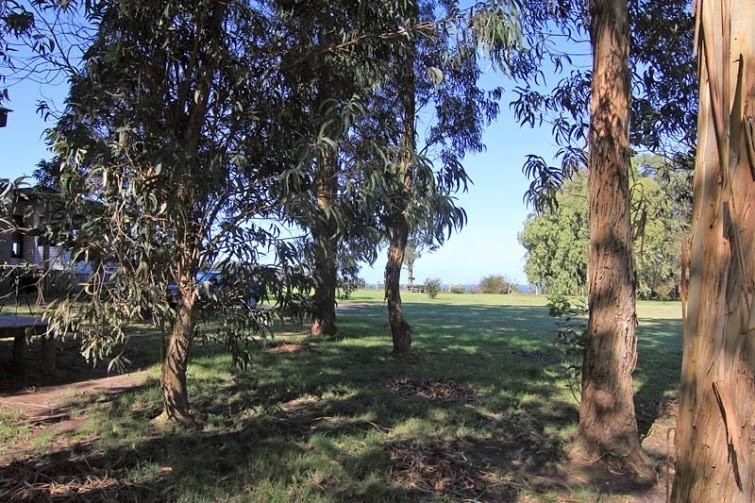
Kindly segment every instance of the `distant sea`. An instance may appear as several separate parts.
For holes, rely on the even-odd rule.
[[[530,286],[531,285],[519,284],[517,286],[520,292],[528,294],[533,292]],[[479,285],[475,284],[464,284],[465,291],[471,293],[476,291]],[[382,289],[384,285],[380,284],[367,284],[367,289]],[[443,291],[448,291],[451,285],[449,284],[442,284],[441,287]],[[406,288],[406,284],[401,285],[402,290]]]

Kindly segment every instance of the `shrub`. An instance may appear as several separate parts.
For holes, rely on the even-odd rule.
[[[576,401],[579,402],[581,391],[582,365],[584,349],[584,338],[587,328],[587,321],[585,317],[587,313],[587,303],[585,299],[572,299],[559,294],[553,294],[548,296],[547,306],[549,310],[549,314],[557,319],[556,323],[557,331],[555,345],[560,357],[560,366],[556,370],[556,375],[567,380],[567,384]]]
[[[339,277],[337,280],[337,286],[338,298],[342,300],[349,299],[352,292],[353,292],[361,288],[366,288],[366,282],[364,279],[357,277]]]
[[[436,298],[441,289],[441,280],[438,278],[430,278],[425,281],[425,290],[428,295],[432,299]]]
[[[463,285],[457,284],[455,284],[450,286],[449,291],[452,293],[457,294],[461,294],[465,293],[465,289]]]
[[[496,294],[508,294],[517,290],[516,286],[501,275],[491,275],[483,278],[480,283],[479,290],[481,293]]]

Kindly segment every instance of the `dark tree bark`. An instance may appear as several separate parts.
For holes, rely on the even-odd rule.
[[[163,390],[164,407],[162,413],[154,420],[191,425],[194,417],[190,414],[186,378],[194,332],[196,300],[195,282],[199,266],[199,257],[202,244],[202,237],[196,205],[200,188],[193,186],[190,180],[197,179],[188,172],[184,182],[179,185],[176,196],[187,217],[179,226],[175,238],[180,254],[176,276],[178,291],[176,314],[166,346],[161,369],[161,383]],[[176,129],[182,132],[182,148],[188,159],[181,168],[188,171],[197,168],[190,160],[199,150],[202,137],[202,130],[206,122],[212,91],[213,80],[217,67],[217,61],[211,54],[218,49],[228,5],[224,2],[214,2],[209,5],[206,18],[197,27],[194,58],[197,67],[187,68],[187,79],[181,87],[190,92],[193,84],[194,92],[183,93],[177,98],[183,101],[177,109],[187,111],[176,116]]]
[[[593,49],[593,76],[591,94],[588,195],[590,230],[590,250],[588,270],[589,302],[589,321],[585,341],[579,432],[589,450],[598,455],[610,455],[638,473],[644,472],[646,463],[641,449],[633,401],[632,375],[636,361],[636,323],[634,274],[628,176],[630,161],[629,139],[630,81],[628,66],[629,44],[629,30],[626,0],[597,0],[591,3],[591,38]]]
[[[697,150],[693,191],[693,217],[688,266],[689,281],[684,332],[680,403],[676,436],[676,469],[672,500],[678,502],[706,501],[755,502],[755,72],[755,4],[750,0],[735,0],[727,3],[697,2],[697,13],[700,95]]]
[[[317,190],[317,205],[320,212],[320,218],[314,226],[312,231],[315,242],[315,273],[316,283],[314,295],[315,310],[311,327],[311,334],[317,336],[335,336],[337,331],[336,318],[337,257],[335,234],[332,221],[328,218],[327,213],[335,203],[335,199],[337,191],[337,156],[327,145],[319,148],[316,178]]]
[[[400,356],[408,355],[411,351],[412,335],[412,329],[403,316],[402,302],[400,290],[400,274],[404,257],[404,252],[409,232],[409,228],[405,218],[396,218],[391,227],[389,241],[388,260],[385,275],[386,280],[385,295],[387,302],[389,322],[392,334],[393,346],[393,354]]]
[[[176,317],[172,327],[163,358],[161,373],[161,382],[163,391],[164,405],[162,413],[155,420],[159,422],[165,421],[187,425],[193,424],[194,420],[190,412],[186,378],[190,352],[194,330],[194,313],[196,301],[196,295],[194,287],[195,274],[190,272],[181,277],[179,285],[179,301],[176,307]]]
[[[400,275],[403,264],[409,232],[409,224],[407,220],[406,213],[411,196],[413,181],[413,158],[415,146],[415,138],[416,92],[414,66],[416,55],[414,47],[408,43],[403,48],[403,61],[397,75],[398,87],[401,103],[402,123],[401,150],[395,174],[401,178],[401,188],[388,221],[389,246],[385,277],[385,297],[387,302],[389,323],[391,328],[393,343],[393,354],[399,356],[409,355],[411,351],[412,335],[411,326],[404,320],[400,290]],[[416,20],[416,5],[414,5],[415,15]]]
[[[323,143],[318,149],[315,175],[317,216],[311,229],[314,242],[314,278],[316,282],[314,294],[314,311],[310,331],[313,336],[331,337],[337,334],[336,315],[337,261],[337,247],[335,223],[329,214],[337,203],[336,198],[338,187],[338,151]],[[317,88],[314,105],[316,110],[323,110],[329,101],[338,96],[337,76],[330,73],[338,71],[332,64],[325,64],[331,60],[325,59],[316,81]],[[333,19],[325,14],[319,21],[317,41],[323,50],[337,43],[337,26],[333,26]],[[330,8],[327,2],[322,2],[322,13],[327,13]],[[324,123],[328,119],[321,117],[320,124]],[[339,141],[336,137],[331,139]]]

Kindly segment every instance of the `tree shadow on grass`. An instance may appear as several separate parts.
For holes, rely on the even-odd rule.
[[[374,410],[374,396],[357,396],[344,399],[311,399],[284,404],[274,413],[253,415],[222,431],[162,433],[135,442],[126,440],[84,444],[71,451],[44,455],[32,460],[17,461],[0,470],[1,489],[10,501],[34,501],[58,496],[73,501],[129,501],[208,500],[238,497],[249,500],[322,501],[417,501],[428,497],[427,481],[411,479],[412,472],[400,471],[389,456],[388,445],[394,441],[391,431],[397,424],[423,413],[430,413],[433,405],[406,407],[400,405]],[[441,437],[400,435],[400,441],[410,452],[403,465],[421,463],[430,471],[453,455],[469,452],[468,465],[476,484],[469,496],[515,495],[516,490],[482,473],[505,458],[509,465],[534,466],[529,457],[543,457],[541,435],[521,430],[504,442],[496,437],[481,442],[474,438],[460,438],[450,445]],[[411,457],[411,445],[434,449],[435,457],[419,459]],[[459,484],[450,481],[448,486],[435,486],[434,495],[459,495]],[[363,445],[343,447],[345,437],[350,437]],[[506,430],[510,425],[501,422],[497,427]],[[124,419],[119,415],[111,421]],[[362,419],[365,415],[375,420]]]
[[[641,384],[635,394],[635,400],[640,434],[644,436],[659,417],[668,413],[669,402],[677,396],[680,385],[682,354],[682,321],[678,319],[655,319],[642,321],[637,328],[638,338],[638,353],[635,377]]]
[[[544,362],[521,357],[534,350],[552,354],[552,331],[535,333],[553,324],[541,308],[503,308],[484,306],[421,305],[413,312],[418,358],[413,361],[389,358],[390,338],[380,306],[341,315],[344,338],[337,341],[317,341],[322,351],[288,355],[264,350],[254,353],[251,371],[215,377],[210,373],[217,360],[211,345],[203,348],[191,365],[204,368],[189,382],[192,405],[204,428],[200,431],[160,431],[144,426],[158,409],[143,406],[147,389],[137,389],[118,396],[98,409],[97,424],[102,437],[68,451],[15,462],[0,470],[0,479],[9,485],[0,487],[21,500],[29,495],[28,480],[40,499],[54,490],[69,491],[67,499],[141,501],[237,499],[251,501],[417,501],[435,498],[507,501],[524,492],[570,491],[571,483],[560,475],[560,466],[567,461],[562,431],[576,425],[576,406],[563,402]],[[391,385],[398,377],[448,379],[479,392],[477,399],[467,403],[447,402],[397,393]],[[465,470],[469,478],[459,481],[453,474]],[[429,473],[447,474],[434,480]]]
[[[43,360],[41,353],[41,344],[35,337],[32,344],[28,344],[24,356],[26,370],[20,374],[9,360],[0,361],[0,393],[12,393],[31,387],[37,388],[78,383],[84,381],[117,375],[118,372],[109,370],[107,360],[94,364],[85,360],[81,353],[81,342],[70,338],[56,341],[55,361],[55,369],[51,370]],[[131,372],[145,368],[159,361],[159,333],[157,329],[140,326],[132,334],[130,343],[124,349],[124,356],[131,362],[127,371]],[[11,355],[13,340],[1,340],[0,345],[0,354]]]

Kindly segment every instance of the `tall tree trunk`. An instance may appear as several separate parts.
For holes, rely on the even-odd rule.
[[[192,60],[196,66],[191,68],[184,86],[187,91],[177,98],[181,101],[179,109],[187,112],[177,118],[177,127],[182,133],[183,162],[176,167],[186,175],[178,187],[176,197],[182,211],[175,239],[181,255],[176,272],[178,291],[178,301],[175,318],[165,350],[162,364],[161,377],[164,405],[162,412],[154,421],[184,424],[193,424],[193,418],[190,413],[186,378],[195,323],[194,316],[197,298],[195,283],[202,252],[201,211],[196,208],[197,201],[204,200],[199,194],[204,189],[191,184],[197,177],[191,171],[197,168],[193,158],[199,150],[212,96],[213,81],[217,68],[217,62],[212,53],[219,50],[223,33],[223,23],[228,11],[228,3],[210,0],[200,6],[204,10],[197,28]]]
[[[314,256],[314,278],[316,282],[314,294],[314,312],[310,331],[313,336],[335,336],[337,332],[336,316],[337,258],[337,247],[333,217],[329,214],[335,205],[338,186],[338,151],[323,142],[318,148],[316,170],[315,174],[317,215],[311,230],[313,236],[315,249]],[[316,83],[317,87],[314,108],[322,112],[328,106],[328,102],[336,96],[338,92],[332,72],[336,71],[325,59],[322,64],[323,71]],[[325,50],[338,42],[337,33],[338,27],[333,26],[333,19],[327,14],[330,8],[328,2],[320,0],[319,4],[323,14],[321,18],[317,38],[321,49]],[[328,132],[333,130],[325,126],[328,119],[323,113],[318,126],[324,128],[326,135],[334,136]]]
[[[385,297],[387,301],[389,323],[391,328],[393,343],[393,354],[401,356],[409,355],[411,351],[412,335],[411,326],[404,320],[400,290],[400,275],[403,264],[409,232],[409,225],[406,215],[406,210],[410,201],[413,182],[413,160],[415,145],[415,132],[416,96],[414,66],[416,55],[414,46],[407,42],[403,49],[403,64],[398,73],[398,91],[400,95],[402,110],[402,126],[401,149],[395,175],[402,177],[401,191],[389,219],[389,246],[385,277]],[[412,18],[416,20],[416,3],[410,6],[414,14]]]
[[[162,414],[154,420],[158,422],[168,421],[172,423],[193,424],[193,417],[190,413],[186,377],[192,340],[194,331],[194,313],[196,301],[196,294],[194,286],[195,276],[195,271],[186,271],[179,279],[178,303],[176,307],[176,317],[173,323],[163,358],[161,373],[161,381],[164,402]]]
[[[336,302],[337,272],[337,250],[333,222],[328,213],[334,204],[337,191],[337,154],[331,151],[330,146],[323,146],[319,149],[316,181],[317,187],[317,205],[321,215],[312,230],[315,243],[315,273],[316,283],[314,295],[315,311],[311,328],[311,334],[317,336],[335,336],[337,331],[335,306]]]
[[[635,291],[628,176],[630,161],[629,138],[630,84],[628,67],[629,31],[626,0],[594,0],[591,5],[591,38],[593,49],[593,76],[591,94],[588,195],[590,231],[590,249],[588,273],[589,319],[585,342],[579,432],[589,450],[600,455],[611,454],[625,462],[627,468],[644,473],[646,462],[641,450],[633,401],[632,375],[636,361],[636,334]]]
[[[697,2],[697,13],[700,95],[697,150],[693,194],[693,216],[689,266],[689,282],[684,333],[680,402],[676,438],[677,461],[672,499],[677,502],[702,501],[755,502],[755,72],[755,3],[751,0],[733,0],[729,2]]]

